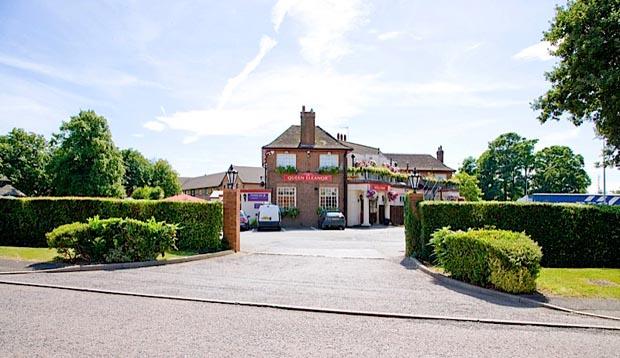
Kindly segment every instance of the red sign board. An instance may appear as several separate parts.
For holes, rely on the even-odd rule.
[[[390,190],[390,186],[386,184],[371,184],[371,189],[375,190],[376,191],[388,191]]]
[[[332,175],[325,175],[313,173],[299,173],[297,174],[287,174],[283,175],[283,180],[287,182],[332,182]]]

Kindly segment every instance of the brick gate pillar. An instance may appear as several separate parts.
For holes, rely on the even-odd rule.
[[[418,207],[418,203],[424,200],[424,196],[423,193],[415,193],[411,191],[407,193],[409,202],[410,208],[413,214],[419,217]]]
[[[235,252],[240,252],[240,191],[237,189],[224,189],[223,198],[223,237],[228,242],[229,248]]]

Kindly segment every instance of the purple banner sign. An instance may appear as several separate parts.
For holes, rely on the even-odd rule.
[[[268,193],[248,193],[247,196],[247,201],[258,202],[267,202],[269,201],[269,197]]]

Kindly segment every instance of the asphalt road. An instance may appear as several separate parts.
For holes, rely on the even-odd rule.
[[[619,332],[573,329],[554,329],[497,325],[375,318],[285,311],[280,310],[74,292],[49,289],[0,285],[0,347],[16,355],[204,355],[230,356],[241,354],[259,356],[287,355],[292,356],[376,355],[469,356],[616,356],[620,348]],[[494,296],[459,290],[434,281],[430,276],[401,264],[404,247],[401,228],[384,230],[308,231],[290,231],[278,233],[242,233],[242,253],[198,262],[130,270],[3,276],[3,280],[64,285],[135,292],[342,309],[417,314],[619,326],[620,322],[584,317],[521,304]]]
[[[440,322],[359,317],[286,311],[279,310],[84,293],[24,287],[3,286],[0,301],[0,346],[4,356],[208,356],[227,357],[250,356],[264,357],[283,356],[357,356],[372,357],[383,356],[540,357],[616,357],[620,349],[620,336],[614,333],[594,330],[572,330]]]

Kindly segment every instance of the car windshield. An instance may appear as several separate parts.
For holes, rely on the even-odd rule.
[[[331,217],[340,217],[341,214],[338,212],[328,212],[326,215],[326,216]]]

